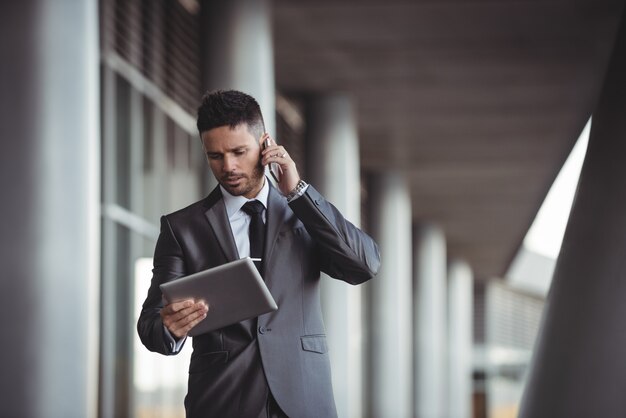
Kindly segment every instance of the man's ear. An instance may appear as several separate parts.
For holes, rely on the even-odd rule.
[[[206,144],[211,142],[207,135],[209,132],[209,130],[207,130],[202,132],[201,132],[199,136],[201,145],[204,154],[205,152],[205,155],[207,151]],[[204,141],[204,137],[207,137],[207,142]]]

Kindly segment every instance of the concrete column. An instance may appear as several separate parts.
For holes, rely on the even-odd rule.
[[[0,233],[0,253],[3,278],[0,283],[3,344],[0,374],[0,391],[3,395],[1,416],[22,417],[91,417],[96,415],[99,285],[98,265],[99,243],[99,88],[98,1],[27,1],[17,2],[2,2],[0,8],[3,23],[0,27],[2,65],[0,105],[1,168],[0,187],[3,193]]]
[[[455,260],[448,264],[448,337],[447,341],[448,353],[447,403],[448,407],[447,417],[452,418],[470,418],[472,414],[472,382],[473,318],[473,276],[471,268],[465,261]]]
[[[307,179],[354,224],[360,226],[360,172],[358,138],[355,117],[350,99],[342,95],[328,95],[312,98],[307,105],[306,163],[307,171]],[[334,394],[339,417],[362,417],[362,368],[363,354],[361,303],[361,286],[351,286],[343,282],[324,277],[321,284],[323,310],[325,319],[327,337],[329,342]]]
[[[216,1],[204,0],[202,4],[202,23],[203,35],[204,79],[203,84],[206,89],[237,89],[253,96],[259,102],[264,118],[267,131],[275,137],[275,94],[271,7],[270,0],[240,0]]]
[[[543,322],[537,342],[521,407],[520,417],[626,417],[626,404],[623,390],[626,386],[626,363],[623,359],[626,348],[626,302],[626,178],[626,58],[626,13],[623,13],[612,56],[597,107],[593,114],[588,149],[545,309]]]
[[[446,383],[447,321],[446,317],[447,303],[446,283],[447,275],[446,242],[442,230],[433,225],[421,225],[414,233],[414,284],[413,291],[414,323],[414,369],[415,389],[413,398],[415,415],[419,418],[443,418],[447,416],[445,399]]]
[[[368,361],[367,394],[368,406],[366,416],[380,418],[404,418],[412,416],[412,337],[412,316],[411,312],[412,294],[411,266],[412,262],[411,239],[411,207],[408,187],[404,178],[398,173],[390,172],[376,175],[372,179],[370,199],[371,207],[370,217],[372,234],[378,243],[381,255],[381,269],[377,277],[367,284],[368,338],[369,348]]]

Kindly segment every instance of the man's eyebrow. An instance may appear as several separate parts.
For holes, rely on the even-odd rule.
[[[236,152],[243,151],[248,149],[248,146],[246,145],[241,145],[227,150],[227,152]]]
[[[249,148],[247,145],[241,145],[226,150],[226,152],[235,152],[245,150]],[[223,153],[218,151],[206,150],[205,152],[206,154],[219,155],[223,154]]]

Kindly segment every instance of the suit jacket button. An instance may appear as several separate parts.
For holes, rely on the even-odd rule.
[[[261,325],[258,329],[258,331],[260,334],[264,334],[266,331],[266,327],[262,326]]]

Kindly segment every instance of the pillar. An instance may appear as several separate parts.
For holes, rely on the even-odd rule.
[[[4,295],[1,311],[3,322],[3,346],[0,377],[0,392],[4,394],[2,416],[37,417],[90,417],[96,414],[99,287],[99,88],[98,1],[27,1],[2,3],[0,7],[3,70],[1,78],[0,119],[1,153],[4,157],[1,165],[0,186],[4,194],[0,232],[1,261],[4,279],[0,281],[0,294]]]
[[[203,0],[201,11],[201,27],[203,31],[203,85],[205,89],[236,89],[251,95],[259,102],[264,118],[267,131],[275,137],[275,94],[271,8],[270,0],[241,0],[217,1]]]
[[[411,242],[411,207],[408,187],[405,179],[398,172],[388,172],[373,175],[369,200],[371,205],[370,218],[372,235],[379,245],[381,256],[381,268],[378,276],[367,284],[368,340],[367,407],[366,416],[379,418],[404,418],[412,416],[412,367],[411,268],[412,261]]]
[[[470,418],[472,414],[472,390],[473,312],[473,276],[471,268],[465,261],[453,260],[448,264],[448,336],[447,341],[448,351],[447,396],[448,418]]]
[[[521,407],[520,417],[626,417],[623,389],[626,385],[626,362],[622,361],[626,348],[626,329],[623,324],[626,313],[626,263],[624,253],[626,246],[626,118],[626,13],[622,13],[621,23],[599,101],[593,114],[589,143],[575,199],[567,226],[544,313],[543,323],[539,334]]]
[[[440,418],[447,417],[445,393],[446,389],[447,315],[447,295],[446,291],[447,273],[446,244],[443,231],[435,225],[423,224],[416,229],[414,239],[414,278],[413,295],[414,317],[414,369],[415,389],[413,398],[415,415],[419,418]]]
[[[307,104],[306,164],[307,170],[307,179],[331,202],[336,206],[349,221],[358,226],[360,222],[360,192],[361,188],[358,139],[356,121],[350,98],[340,94],[312,97]],[[351,417],[358,418],[362,416],[362,368],[363,354],[361,303],[362,286],[351,286],[343,282],[323,277],[321,284],[321,296],[327,336],[329,343],[333,386],[338,415],[346,418]]]

